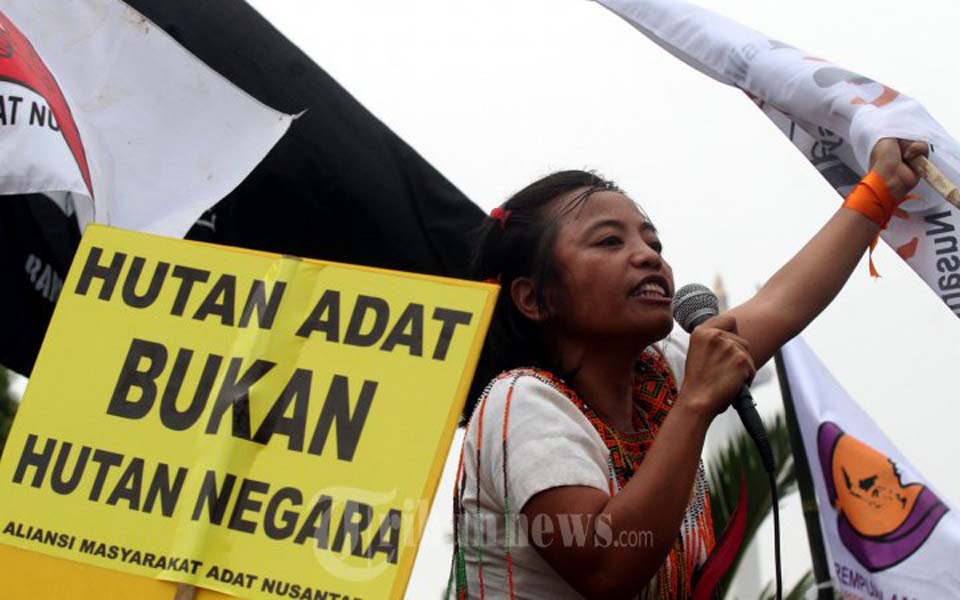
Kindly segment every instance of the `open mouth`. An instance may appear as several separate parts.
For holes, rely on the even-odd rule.
[[[645,280],[633,287],[629,293],[629,297],[634,298],[657,300],[670,300],[671,296],[669,292],[666,283],[658,278]]]

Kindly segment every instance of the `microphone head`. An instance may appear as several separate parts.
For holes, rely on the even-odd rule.
[[[707,287],[701,284],[689,284],[676,291],[672,304],[673,314],[675,319],[685,331],[690,332],[697,326],[706,320],[719,314],[719,302],[717,296]]]

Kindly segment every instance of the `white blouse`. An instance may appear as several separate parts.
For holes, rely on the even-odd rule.
[[[581,595],[550,567],[530,543],[521,511],[528,500],[541,491],[560,486],[589,486],[610,494],[609,451],[592,424],[574,403],[553,386],[532,374],[511,374],[494,380],[481,413],[479,404],[465,429],[461,478],[465,480],[462,496],[463,513],[457,535],[464,553],[469,598],[479,598],[480,577],[486,598],[509,598],[506,561],[508,543],[511,551],[514,598],[542,600],[582,599]],[[680,387],[683,379],[688,336],[678,329],[655,347],[666,359]],[[503,446],[504,413],[512,385],[506,434],[509,458],[504,475]],[[564,535],[575,536],[575,531],[544,532],[543,538],[560,542]],[[455,578],[449,596],[455,597]]]

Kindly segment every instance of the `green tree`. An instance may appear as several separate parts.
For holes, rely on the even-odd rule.
[[[811,588],[815,582],[812,571],[808,571],[795,585],[794,587],[785,592],[784,600],[804,600],[807,590]],[[766,586],[761,595],[761,600],[776,600],[775,588],[775,584],[772,580]]]
[[[10,384],[11,378],[10,372],[0,365],[0,454],[1,454],[18,406],[16,400],[14,399]]]
[[[709,461],[708,476],[711,495],[711,507],[717,531],[722,531],[731,518],[739,496],[741,471],[744,475],[747,498],[747,517],[743,544],[729,572],[721,582],[721,590],[727,590],[741,564],[745,552],[756,535],[760,526],[772,511],[772,497],[767,476],[753,443],[747,434],[743,432],[732,438],[722,450]],[[779,500],[795,490],[797,483],[787,427],[783,415],[779,413],[772,422],[767,424],[767,430],[778,468],[776,475]],[[812,573],[807,573],[796,586],[785,593],[785,598],[801,598],[813,582]],[[766,589],[760,596],[764,599],[773,597]],[[768,589],[773,587],[772,581]]]

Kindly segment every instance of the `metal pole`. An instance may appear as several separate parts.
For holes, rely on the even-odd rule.
[[[187,584],[179,583],[176,589],[174,600],[194,600],[198,589],[195,586]]]

